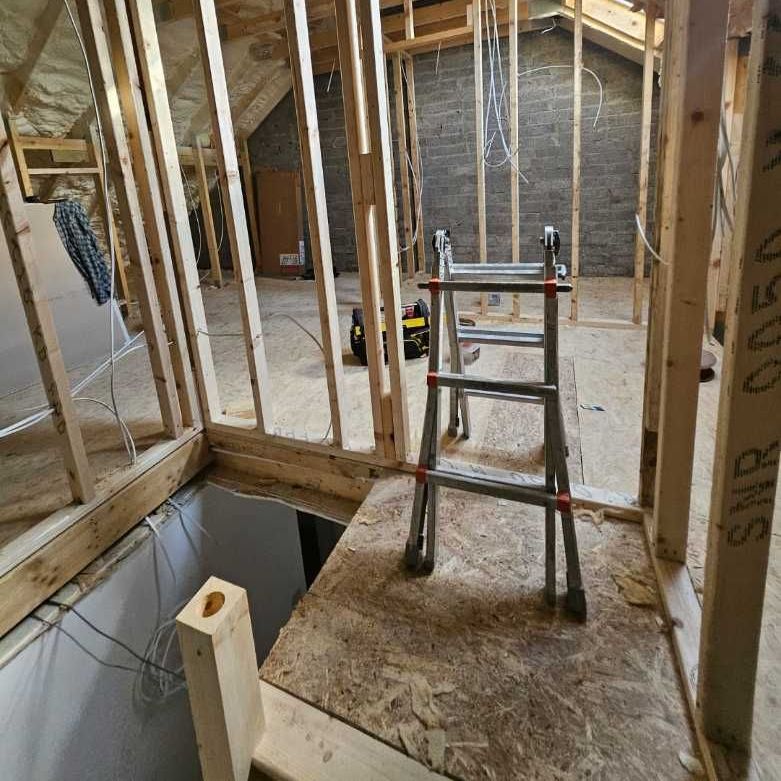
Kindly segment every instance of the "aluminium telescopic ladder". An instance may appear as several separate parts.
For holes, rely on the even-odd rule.
[[[547,225],[540,241],[543,247],[543,263],[505,263],[453,264],[448,231],[436,231],[433,244],[438,256],[438,274],[419,287],[428,287],[431,297],[430,344],[427,380],[428,389],[409,536],[404,557],[408,568],[430,574],[436,561],[438,493],[442,486],[545,507],[545,597],[550,606],[556,603],[556,556],[555,545],[556,511],[561,517],[566,564],[567,591],[566,606],[574,615],[586,620],[586,602],[581,577],[566,458],[567,450],[559,388],[558,355],[558,292],[570,292],[572,284],[563,280],[567,270],[556,262],[560,244],[558,231]],[[468,397],[474,396],[544,405],[544,478],[522,473],[442,460],[440,456],[440,389],[449,388],[449,435],[456,436],[460,425],[464,438],[471,436]],[[476,292],[538,293],[544,296],[543,333],[485,329],[460,325],[456,313],[454,292]],[[530,382],[465,375],[461,342],[542,348],[544,357],[544,382]],[[447,319],[451,372],[442,372],[442,344],[443,314]]]

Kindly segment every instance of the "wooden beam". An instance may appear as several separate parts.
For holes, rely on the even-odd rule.
[[[144,89],[170,232],[170,238],[179,281],[179,286],[197,380],[203,415],[208,423],[221,415],[219,393],[194,249],[166,85],[151,0],[135,0],[128,5],[132,15],[132,28],[144,85]]]
[[[471,26],[463,26],[419,36],[412,39],[396,41],[392,41],[385,44],[384,49],[385,54],[388,55],[403,51],[412,53],[427,50],[436,49],[439,44],[444,43],[451,39],[460,39],[465,36],[469,36],[473,31]]]
[[[510,16],[508,36],[509,54],[509,71],[510,93],[509,97],[510,131],[510,152],[511,230],[511,259],[513,263],[520,263],[520,223],[519,200],[519,121],[518,34],[518,8],[519,0],[509,0],[510,10]],[[516,293],[512,295],[512,312],[514,317],[520,317],[520,294]]]
[[[79,176],[92,176],[99,173],[98,169],[93,166],[62,166],[58,167],[46,167],[28,168],[27,172],[29,176],[60,176],[64,175]]]
[[[393,424],[387,399],[387,382],[384,370],[383,345],[382,341],[376,243],[374,237],[374,215],[370,202],[370,192],[366,192],[361,163],[369,148],[365,101],[363,67],[360,57],[360,44],[355,3],[350,0],[335,0],[338,46],[345,124],[356,242],[356,250],[364,318],[367,364],[375,446],[381,455],[394,457]]]
[[[481,263],[487,262],[487,236],[486,213],[485,180],[485,160],[483,98],[482,37],[482,0],[474,0],[471,9],[473,33],[474,76],[475,110],[475,153],[476,175],[478,233],[479,259]],[[488,310],[488,301],[487,294],[481,292],[480,299],[480,311],[482,315],[486,315]]]
[[[219,250],[214,223],[206,166],[204,161],[203,152],[199,139],[196,137],[194,141],[194,147],[196,151],[195,160],[195,167],[203,227],[210,263],[212,285],[222,288],[223,282]]]
[[[124,117],[150,257],[171,357],[183,424],[188,427],[202,427],[202,418],[190,358],[171,253],[156,160],[148,129],[146,110],[127,11],[124,0],[114,0],[112,12],[106,13],[106,22],[110,37],[119,98]]]
[[[53,318],[41,281],[36,253],[17,174],[13,162],[4,123],[0,119],[0,217],[28,328],[38,363],[42,383],[48,403],[52,409],[52,420],[62,453],[72,495],[76,501],[89,501],[94,495],[94,480],[88,461]]]
[[[129,256],[137,272],[137,292],[164,429],[169,436],[175,439],[182,434],[182,415],[176,390],[176,384],[156,290],[151,263],[129,150],[99,0],[77,0],[85,51],[92,75],[109,160],[111,177],[117,199]]]
[[[650,272],[647,334],[645,364],[640,466],[638,498],[643,507],[652,508],[654,502],[657,462],[662,353],[663,347],[667,281],[669,264],[654,259]],[[679,72],[681,56],[680,36],[667,34],[664,41],[664,67],[662,71],[657,137],[656,180],[654,214],[655,231],[654,246],[657,256],[661,249],[662,237],[672,229],[673,208],[674,160],[672,153],[672,138],[668,133],[678,122],[679,101],[675,95],[682,87],[681,79],[672,76]]]
[[[260,688],[265,724],[253,753],[253,765],[263,777],[293,779],[317,779],[321,781],[355,781],[359,779],[371,779],[375,781],[444,781],[444,777],[398,750],[272,685],[261,680]]]
[[[254,260],[253,266],[260,265],[261,247],[258,226],[257,204],[255,194],[255,185],[251,159],[249,154],[247,136],[240,136],[237,141],[238,158],[241,169],[243,189],[248,217],[249,229]]]
[[[404,88],[402,68],[402,55],[399,53],[392,56],[394,79],[394,104],[396,120],[399,165],[401,186],[401,196],[405,243],[404,252],[406,261],[407,275],[411,280],[415,278],[415,252],[413,234],[411,194],[410,187],[410,171],[408,161],[407,131]]]
[[[643,67],[641,107],[641,130],[639,162],[637,209],[636,213],[643,231],[647,231],[647,211],[651,132],[653,99],[654,53],[655,17],[654,6],[646,8],[645,41],[645,54]],[[635,239],[633,301],[633,323],[641,324],[644,292],[645,266],[645,246],[638,230]]]
[[[712,200],[721,99],[721,89],[728,0],[687,0],[675,4],[669,11],[667,33],[680,39],[683,53],[677,77],[682,81],[681,89],[674,92],[677,108],[673,113],[674,123],[665,129],[671,140],[671,189],[673,205],[670,227],[662,236],[661,256],[669,265],[661,372],[659,427],[654,514],[656,552],[660,557],[685,562],[688,531],[691,484],[705,306],[705,289],[710,250]]]
[[[24,149],[20,141],[20,137],[17,130],[15,119],[9,116],[7,119],[7,143],[9,143],[11,154],[17,170],[23,199],[26,199],[34,195],[32,184],[28,167],[26,161]]]
[[[417,258],[417,271],[422,273],[426,272],[426,251],[427,245],[423,215],[422,190],[422,164],[418,132],[414,66],[413,55],[405,53],[402,64],[402,74],[406,85],[407,103],[407,116],[410,139],[410,152],[413,174],[413,183],[412,200],[415,223]]]
[[[223,205],[234,270],[234,281],[239,287],[239,299],[257,427],[260,432],[273,428],[270,386],[252,259],[237,158],[216,13],[213,0],[193,0],[197,28],[203,59],[207,97],[211,113],[213,138],[217,156],[220,181],[224,194]]]
[[[390,155],[391,146],[388,114],[385,58],[382,49],[382,38],[378,0],[360,0],[361,30],[365,68],[366,107],[370,148],[370,155],[379,275],[385,322],[385,350],[387,354],[390,380],[390,398],[393,426],[393,440],[396,457],[400,460],[406,459],[410,443],[401,312],[397,229]]]
[[[62,0],[48,0],[47,4],[35,20],[34,33],[26,51],[22,65],[14,71],[8,82],[10,87],[6,96],[7,102],[12,112],[17,113],[24,102],[27,94],[30,78],[38,63],[41,55],[46,47],[58,22],[63,6]]]
[[[744,751],[750,751],[753,707],[766,581],[779,468],[779,446],[781,442],[781,356],[779,330],[781,319],[780,274],[781,263],[778,194],[781,190],[781,80],[777,65],[781,59],[781,0],[759,0],[755,3],[749,71],[749,88],[741,155],[745,165],[739,184],[734,237],[736,267],[730,296],[720,397],[704,594],[698,692],[702,722],[708,738]]]
[[[729,114],[730,121],[727,127],[729,147],[732,158],[735,181],[739,178],[741,170],[740,158],[743,122],[746,104],[748,73],[748,56],[738,53],[732,92],[732,103]],[[732,231],[727,224],[721,241],[719,261],[714,322],[717,333],[723,328],[725,322],[731,275],[733,266],[733,252]],[[734,220],[736,191],[731,176],[726,176],[726,201]]]
[[[302,172],[319,314],[330,409],[333,442],[338,446],[348,446],[347,405],[334,277],[318,121],[307,26],[306,7],[304,0],[285,0],[285,11],[298,129]]]
[[[37,525],[36,547],[0,576],[0,602],[5,606],[0,615],[0,635],[5,634],[47,598],[53,594],[199,472],[211,459],[205,435],[187,431],[181,439],[157,445],[140,455],[135,465],[110,477],[102,483],[96,495],[88,503],[78,507],[67,507]],[[48,541],[41,546],[41,528],[44,524],[53,528]]]
[[[263,710],[257,677],[258,671],[247,595],[244,589],[211,576],[176,617],[176,624],[201,766],[203,781],[246,781],[250,772],[253,751],[263,729]]]
[[[582,0],[575,0],[574,12],[573,55],[574,68],[573,85],[573,144],[572,189],[571,242],[571,272],[572,284],[570,318],[577,322],[579,302],[580,244],[581,180],[582,103],[583,41],[583,27]]]

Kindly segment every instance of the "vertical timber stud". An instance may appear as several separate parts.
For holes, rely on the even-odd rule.
[[[263,729],[264,721],[257,664],[246,590],[211,576],[178,615],[176,623],[202,771],[203,781],[248,781],[253,751]]]
[[[47,300],[42,297],[42,288],[37,268],[37,259],[22,194],[4,124],[0,117],[0,217],[31,338],[38,362],[42,382],[48,403],[53,409],[52,419],[60,444],[71,490],[74,500],[84,502],[91,500],[95,494],[94,484],[76,413],[51,311]]]
[[[366,102],[374,196],[374,206],[379,277],[383,302],[390,385],[395,457],[400,461],[406,461],[409,447],[409,426],[401,313],[398,242],[392,175],[390,127],[387,119],[388,115],[385,59],[378,0],[359,0],[360,22],[365,70]]]
[[[487,262],[487,232],[486,219],[484,138],[483,97],[482,42],[482,13],[481,0],[473,0],[472,11],[474,61],[475,91],[475,140],[478,231],[479,251],[479,261],[483,263]],[[480,293],[480,311],[482,315],[487,315],[487,293]]]
[[[197,135],[193,142],[195,172],[197,181],[203,226],[209,256],[211,273],[211,283],[220,288],[223,286],[223,281],[219,249],[215,228],[206,166],[202,146]]]
[[[214,422],[221,414],[218,388],[208,332],[197,265],[189,222],[161,55],[156,30],[152,0],[130,0],[129,5],[132,16],[132,28],[144,83],[144,91],[157,155],[158,167],[170,232],[170,237],[180,282],[179,289],[181,294],[203,412],[208,422]]]
[[[385,403],[387,385],[384,370],[383,346],[381,333],[376,241],[374,237],[374,215],[370,205],[372,194],[364,191],[361,161],[368,150],[363,70],[361,61],[355,0],[335,0],[338,51],[344,110],[347,147],[355,228],[357,258],[364,316],[366,352],[375,447],[388,458],[394,458],[393,427],[390,405]]]
[[[674,204],[670,230],[662,236],[661,257],[670,264],[666,295],[659,421],[659,432],[654,510],[654,537],[656,554],[662,558],[685,562],[689,520],[690,498],[705,305],[705,292],[711,242],[711,213],[721,101],[721,86],[727,17],[728,0],[683,0],[671,6],[668,34],[682,35],[681,88],[673,98],[678,101],[678,120],[671,129],[672,195]]]
[[[638,498],[642,507],[651,508],[654,502],[657,461],[662,352],[664,330],[668,264],[654,259],[650,272],[649,297],[641,441],[641,451]],[[665,236],[672,228],[674,200],[672,196],[674,181],[673,130],[678,122],[679,102],[676,97],[682,86],[679,76],[681,57],[681,35],[671,33],[673,23],[670,17],[665,19],[665,30],[657,141],[656,182],[654,212],[655,231],[654,244],[658,255]]]
[[[147,339],[148,349],[165,431],[175,439],[182,433],[182,417],[176,390],[176,385],[156,291],[145,232],[117,90],[112,67],[109,47],[99,0],[77,0],[77,4],[87,58],[94,83],[101,123],[106,141],[109,164],[129,255],[135,267],[138,298]]]
[[[707,553],[700,652],[698,701],[705,734],[711,739],[745,751],[749,750],[763,605],[779,466],[779,443],[781,439],[781,295],[781,224],[777,198],[781,188],[781,45],[781,0],[756,0],[754,7],[748,93],[741,157],[744,165],[739,183],[734,238],[735,269],[730,294],[719,411],[713,487]]]
[[[260,264],[261,252],[258,224],[257,207],[254,185],[254,179],[246,135],[238,138],[238,154],[242,173],[251,240],[252,249],[254,254],[255,267]]]
[[[574,45],[573,106],[573,143],[572,188],[571,243],[571,270],[572,284],[570,317],[574,321],[578,320],[580,260],[580,223],[581,201],[581,151],[582,129],[582,83],[583,61],[583,29],[582,0],[575,0],[573,41]]]
[[[646,231],[652,113],[656,17],[655,5],[650,4],[645,7],[645,43],[643,65],[641,117],[641,129],[638,184],[637,214],[641,227]],[[645,246],[638,230],[635,239],[633,304],[633,322],[639,325],[642,321],[645,268]]]
[[[397,130],[398,154],[400,171],[402,207],[405,243],[405,255],[407,271],[407,276],[412,280],[415,276],[415,249],[413,245],[413,236],[409,165],[408,160],[407,134],[403,76],[402,69],[402,56],[400,52],[392,55],[394,79],[394,99]]]
[[[299,138],[302,171],[322,338],[334,443],[338,446],[348,446],[345,388],[329,228],[316,104],[305,0],[285,0],[284,6]]]
[[[426,269],[426,243],[423,216],[422,189],[422,165],[418,132],[415,87],[414,64],[412,53],[404,52],[403,57],[402,69],[407,93],[407,114],[410,142],[410,152],[413,175],[413,209],[416,238],[417,258],[417,271],[425,273]]]
[[[235,282],[240,288],[239,297],[251,384],[258,432],[266,432],[273,428],[270,387],[251,252],[228,96],[218,25],[214,0],[193,0],[195,18],[202,54],[207,98],[210,110],[218,171],[223,187],[225,220],[233,264]]]
[[[508,35],[509,41],[510,117],[510,148],[511,152],[510,167],[511,211],[511,258],[513,263],[520,263],[520,228],[519,205],[519,127],[518,104],[519,95],[518,72],[518,6],[519,0],[509,0],[510,6],[509,31]],[[512,297],[512,315],[517,319],[520,315],[520,294],[514,293]]]
[[[112,11],[105,14],[111,42],[119,97],[125,120],[139,194],[151,261],[170,349],[184,425],[201,427],[202,423],[197,392],[194,381],[171,255],[154,152],[148,130],[144,99],[141,89],[125,0],[115,0]]]

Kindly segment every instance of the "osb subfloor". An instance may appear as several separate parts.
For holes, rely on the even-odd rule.
[[[442,490],[439,560],[435,572],[426,578],[407,575],[402,563],[413,489],[412,478],[391,478],[377,483],[260,669],[262,677],[457,779],[582,778],[682,779],[690,777],[678,758],[697,754],[640,526],[632,523],[578,521],[577,529],[590,615],[585,625],[571,620],[563,610],[546,608],[540,591],[544,579],[542,510],[455,491]],[[559,545],[559,592],[564,592],[563,551]]]

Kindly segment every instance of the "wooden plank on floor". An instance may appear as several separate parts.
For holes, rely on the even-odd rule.
[[[226,228],[230,246],[234,272],[234,282],[239,288],[239,299],[251,387],[258,431],[263,432],[273,430],[273,419],[269,373],[266,358],[252,258],[237,157],[218,23],[214,0],[192,0],[203,61],[207,97],[210,110],[212,130],[221,186],[225,195],[223,204]]]
[[[77,501],[89,501],[95,494],[94,480],[89,464],[53,317],[41,282],[36,253],[19,182],[13,161],[4,123],[0,117],[0,217],[28,328],[37,360],[42,383],[48,403],[53,410],[52,419],[64,461],[72,496]]]
[[[202,410],[207,422],[216,419],[221,415],[219,394],[192,236],[189,221],[161,54],[156,30],[152,0],[136,0],[129,4],[132,15],[132,28],[140,63],[152,132],[169,225],[171,242],[179,279],[179,286],[201,398]]]
[[[147,343],[149,356],[164,428],[169,437],[177,439],[183,431],[182,416],[176,389],[176,383],[155,284],[129,148],[111,61],[110,50],[99,0],[77,0],[85,50],[92,76],[109,162],[109,170],[113,184],[129,256],[137,274],[137,292]]]
[[[759,0],[754,6],[748,92],[741,156],[744,165],[738,189],[734,239],[735,270],[729,300],[717,433],[705,579],[703,629],[700,654],[699,705],[707,737],[743,751],[750,751],[759,646],[778,477],[781,433],[781,302],[779,298],[781,225],[778,203],[781,181],[781,0]]]
[[[318,308],[331,418],[332,440],[338,446],[348,447],[349,438],[345,384],[330,238],[318,119],[311,59],[305,1],[301,0],[285,0],[285,14],[298,129],[301,163]]]
[[[688,535],[690,499],[705,306],[705,292],[711,242],[712,197],[716,164],[716,149],[721,107],[721,88],[728,5],[728,0],[688,0],[674,5],[666,22],[666,34],[681,38],[684,55],[679,72],[683,87],[670,98],[678,101],[677,121],[666,130],[672,141],[671,155],[673,208],[670,229],[662,234],[661,257],[669,264],[661,370],[659,429],[654,510],[656,554],[662,557],[684,562]]]
[[[96,496],[76,512],[65,509],[68,525],[53,538],[31,552],[25,559],[8,570],[0,578],[0,601],[5,607],[0,616],[0,635],[5,633],[86,566],[208,464],[211,458],[205,435],[189,431],[179,440],[165,444],[154,457],[141,458],[138,465],[100,485]]]
[[[261,680],[260,687],[265,723],[253,753],[252,766],[274,779],[318,779],[322,781],[433,781],[445,778],[397,750],[273,685]]]

